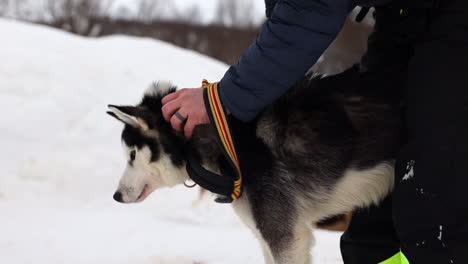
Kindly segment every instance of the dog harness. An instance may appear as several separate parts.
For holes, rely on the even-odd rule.
[[[194,156],[193,151],[188,153],[187,171],[191,179],[200,186],[212,192],[223,195],[215,200],[220,203],[229,203],[239,198],[242,193],[242,174],[238,156],[235,146],[234,139],[229,123],[226,110],[223,105],[219,93],[219,88],[218,83],[210,83],[206,80],[203,80],[202,85],[204,89],[204,100],[210,120],[216,130],[218,142],[229,165],[222,171],[224,175],[220,175],[205,169],[200,164],[199,160]]]

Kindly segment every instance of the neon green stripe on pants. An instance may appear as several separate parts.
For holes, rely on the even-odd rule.
[[[399,252],[390,258],[382,262],[378,263],[379,264],[409,264],[409,262],[408,260],[402,252],[401,251]]]

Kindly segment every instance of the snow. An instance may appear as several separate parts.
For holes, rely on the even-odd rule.
[[[406,168],[406,174],[405,172],[404,176],[401,181],[406,181],[412,179],[414,176],[414,168],[415,162],[416,161],[412,160],[408,162]]]
[[[439,227],[439,234],[437,238],[438,240],[442,241],[443,231],[443,227],[441,224]]]
[[[226,65],[202,55],[155,40],[117,36],[99,39],[87,39],[44,27],[0,19],[0,34],[2,38],[0,53],[0,101],[3,111],[0,127],[0,166],[3,170],[0,179],[0,264],[36,263],[131,264],[202,264],[263,263],[259,244],[249,230],[241,224],[229,206],[216,204],[209,195],[199,199],[198,189],[175,188],[156,191],[142,204],[124,205],[113,202],[112,197],[125,164],[120,145],[121,124],[105,114],[107,104],[130,104],[137,103],[148,84],[155,80],[163,79],[170,80],[182,87],[199,86],[202,79],[219,80],[227,69]],[[339,249],[339,233],[318,231],[314,253],[315,264],[341,264]]]

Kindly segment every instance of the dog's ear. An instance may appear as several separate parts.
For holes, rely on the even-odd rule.
[[[107,113],[117,119],[133,127],[142,129],[144,131],[148,130],[149,127],[147,122],[144,117],[146,111],[138,107],[130,106],[124,106],[108,105],[108,109]]]

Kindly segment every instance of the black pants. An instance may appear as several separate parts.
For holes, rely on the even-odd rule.
[[[342,253],[345,264],[376,264],[385,260],[401,250],[407,257],[411,264],[435,264],[468,263],[468,0],[442,0],[439,8],[429,13],[419,36],[408,45],[400,45],[401,54],[408,55],[408,80],[406,92],[406,120],[408,141],[397,158],[394,193],[378,207],[360,210],[356,212],[349,229],[342,237],[341,242]],[[368,57],[374,52],[382,58],[381,52],[387,52],[370,46]],[[386,43],[375,47],[393,48]],[[375,63],[377,69],[385,64]],[[402,58],[393,55],[388,58]]]

